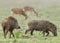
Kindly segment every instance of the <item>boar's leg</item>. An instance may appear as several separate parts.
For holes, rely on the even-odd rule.
[[[8,32],[8,31],[7,27],[3,27],[4,37],[5,39],[6,37],[6,36]]]
[[[43,32],[43,36],[45,36],[45,33],[47,33],[46,37],[47,36],[49,35],[49,31],[48,30],[44,30]]]
[[[14,38],[14,35],[12,31],[8,31],[10,32],[10,34],[9,38],[11,38],[11,34]]]
[[[43,31],[43,36],[45,36],[45,31]]]
[[[43,31],[43,35],[44,37],[46,32],[48,35],[47,31],[48,33],[47,29],[44,29]]]
[[[12,34],[14,38],[14,34],[12,32]]]
[[[49,34],[49,31],[46,31],[47,35],[46,36],[50,35]]]
[[[31,31],[31,29],[27,29],[25,32],[26,35],[27,33],[27,32]]]
[[[47,30],[46,27],[43,31],[43,35],[44,37]]]
[[[8,32],[8,29],[6,28],[5,30],[4,37],[5,39]]]
[[[11,32],[9,37],[10,39],[11,37]]]
[[[6,38],[5,33],[5,27],[3,27],[4,38]]]
[[[33,31],[35,30],[31,30],[31,35],[33,35]]]

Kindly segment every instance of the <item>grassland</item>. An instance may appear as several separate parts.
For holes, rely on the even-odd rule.
[[[15,38],[10,38],[10,40],[8,36],[10,35],[8,34],[6,39],[4,39],[3,33],[1,25],[0,26],[0,43],[60,43],[60,7],[49,7],[47,8],[36,8],[37,11],[39,15],[38,18],[34,13],[28,12],[26,13],[29,17],[26,21],[23,16],[19,15],[12,15],[13,16],[17,19],[19,24],[21,27],[21,29],[19,30],[14,30]],[[32,20],[34,20],[35,19],[41,19],[48,20],[54,23],[57,27],[58,36],[56,37],[54,37],[50,32],[50,34],[47,38],[46,36],[44,37],[43,38],[42,33],[37,31],[38,32],[34,31],[34,33],[33,38],[31,35],[31,38],[29,38],[23,37],[23,35],[26,28],[27,30],[27,23]],[[2,20],[3,19],[11,15],[10,12],[10,9],[8,8],[0,8],[0,24]],[[29,33],[28,34],[30,37]]]

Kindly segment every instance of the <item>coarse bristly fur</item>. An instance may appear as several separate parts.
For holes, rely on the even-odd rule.
[[[15,17],[10,16],[6,18],[2,21],[1,25],[2,24],[4,34],[4,38],[6,38],[6,36],[9,30],[10,34],[10,39],[12,34],[14,38],[13,30],[16,29],[20,29],[20,26],[18,24],[17,19],[13,18]]]
[[[43,33],[43,37],[45,34],[46,33],[47,33],[46,37],[47,36],[49,35],[49,31],[52,32],[53,35],[56,36],[57,36],[57,26],[49,21],[47,20],[33,20],[29,22],[28,23],[28,27],[29,27],[25,32],[26,35],[28,31],[31,31],[31,35],[33,35],[33,31],[35,30],[36,31],[42,31]]]

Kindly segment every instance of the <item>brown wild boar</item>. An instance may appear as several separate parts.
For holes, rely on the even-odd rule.
[[[20,29],[20,26],[19,26],[17,21],[14,17],[10,16],[9,17],[4,19],[3,21],[2,19],[2,26],[4,34],[4,38],[6,38],[6,36],[9,30],[10,34],[10,38],[11,38],[11,34],[14,38],[13,30],[16,29]]]
[[[57,36],[57,29],[56,25],[55,25],[52,23],[46,20],[33,20],[30,22],[28,22],[28,26],[29,30],[28,28],[25,32],[26,35],[28,31],[31,31],[31,35],[33,35],[33,31],[35,30],[36,31],[42,31],[43,33],[43,37],[45,34],[46,33],[47,33],[46,37],[47,36],[49,35],[49,31],[52,32],[53,35],[56,36]]]

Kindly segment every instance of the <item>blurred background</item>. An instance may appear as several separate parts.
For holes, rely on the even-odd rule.
[[[60,0],[0,0],[0,43],[60,43]],[[12,15],[11,14],[10,8],[16,7],[21,8],[25,6],[31,6],[35,9],[38,14],[38,17],[36,16],[34,12],[26,12],[26,15],[29,17],[27,18],[29,19],[25,20],[24,16],[20,15],[16,15],[16,14],[11,16],[15,17],[18,21],[18,22],[21,27],[21,29],[19,30],[14,30],[14,32],[16,39],[12,37],[13,38],[9,39],[9,34],[8,34],[6,39],[4,39],[3,29],[1,25],[2,20],[7,17]],[[50,33],[51,34],[47,37],[43,37],[43,36],[42,32],[38,31],[36,32],[35,30],[34,33],[33,38],[30,34],[29,32],[27,35],[32,38],[29,38],[23,37],[25,30],[28,29],[27,23],[32,20],[41,20],[39,19],[48,20],[52,22],[52,23],[56,24],[58,33],[58,36],[56,37],[52,37],[54,36]]]
[[[4,8],[7,7],[20,7],[27,6],[40,7],[45,7],[56,6],[60,6],[60,0],[0,0],[0,7]]]

